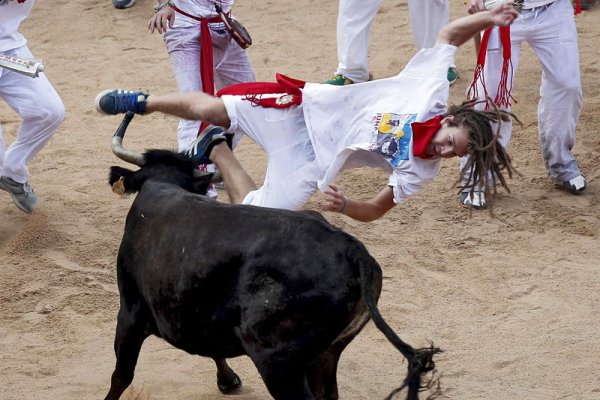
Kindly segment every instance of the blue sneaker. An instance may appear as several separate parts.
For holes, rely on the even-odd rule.
[[[111,115],[114,115],[131,111],[137,114],[144,114],[146,109],[146,100],[149,94],[141,91],[131,91],[119,89],[108,89],[98,94],[95,99],[95,107],[98,112]]]
[[[232,146],[232,140],[233,134],[225,133],[223,128],[219,126],[209,125],[198,137],[184,152],[187,155],[197,164],[212,164],[212,162],[209,158],[211,150],[216,145],[222,142],[226,142],[230,150]]]
[[[136,3],[136,0],[112,0],[112,2],[115,8],[119,9],[123,9],[128,8],[132,6]]]

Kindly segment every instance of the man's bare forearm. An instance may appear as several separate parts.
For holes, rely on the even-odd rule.
[[[481,31],[494,26],[507,26],[511,24],[518,15],[512,4],[505,4],[492,10],[479,12],[454,20],[444,27],[439,33],[437,43],[440,44],[451,44],[456,46],[460,46],[472,37]]]

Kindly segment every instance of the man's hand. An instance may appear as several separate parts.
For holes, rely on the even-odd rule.
[[[345,209],[347,204],[347,200],[342,190],[335,184],[329,184],[330,190],[324,191],[326,203],[322,205],[322,210],[324,211],[343,212]]]
[[[474,12],[471,14],[452,21],[447,25],[441,29],[438,35],[437,44],[450,44],[458,47],[464,43],[469,39],[481,31],[494,26],[508,26],[518,17],[518,13],[512,3],[506,3],[491,10],[479,12]],[[473,10],[480,9],[476,0],[469,0],[473,2]]]
[[[512,4],[513,3],[507,3],[502,5],[491,10],[490,11],[493,22],[497,26],[507,26],[511,24],[519,15]]]
[[[468,0],[466,4],[467,4],[467,12],[470,14],[485,10],[485,8],[483,4],[483,0]]]
[[[155,13],[151,18],[148,23],[148,29],[152,34],[156,29],[160,35],[168,30],[166,29],[172,29],[175,16],[175,10],[171,7],[166,7]]]

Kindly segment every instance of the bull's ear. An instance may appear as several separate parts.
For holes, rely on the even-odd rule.
[[[125,190],[124,177],[121,176],[112,186],[112,191],[117,194],[119,195],[123,195],[125,192]]]
[[[112,166],[110,169],[108,181],[112,188],[113,192],[121,195],[128,192],[137,190],[131,187],[132,177],[134,173],[133,171],[120,167],[116,166]]]
[[[192,185],[192,189],[193,193],[198,193],[196,194],[204,195],[208,192],[208,188],[212,180],[213,174],[211,173],[207,173],[200,176],[194,177]]]

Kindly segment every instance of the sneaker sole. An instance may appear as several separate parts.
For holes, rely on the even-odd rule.
[[[579,189],[571,189],[561,184],[556,184],[557,187],[562,190],[567,192],[567,193],[575,195],[579,195],[584,194],[587,188],[587,183],[583,188]]]
[[[108,89],[99,93],[95,98],[94,103],[96,111],[102,114],[109,115],[117,115],[108,113],[101,109],[100,104],[100,99],[105,95],[113,91],[117,90],[119,89]]]

